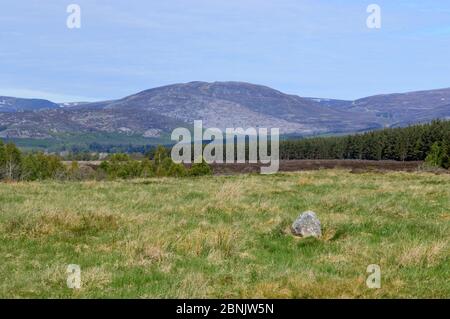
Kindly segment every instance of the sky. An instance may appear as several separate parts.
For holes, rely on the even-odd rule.
[[[0,0],[0,95],[32,98],[45,98],[56,102],[89,101],[120,98],[147,89],[169,84],[196,81],[241,81],[266,85],[284,92],[301,96],[346,99],[355,99],[376,94],[402,92],[450,87],[450,0],[369,0],[131,0],[68,0]],[[367,28],[367,6],[373,3],[381,7],[381,29]],[[81,28],[68,28],[66,22],[69,15],[66,10],[69,4],[78,4],[81,9]]]

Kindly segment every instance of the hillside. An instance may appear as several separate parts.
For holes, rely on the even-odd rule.
[[[282,134],[292,134],[304,136],[343,133],[350,133],[378,129],[384,127],[401,126],[428,121],[438,118],[450,118],[450,89],[373,96],[353,101],[347,101],[317,98],[304,98],[299,96],[286,94],[268,87],[240,82],[192,82],[165,86],[147,90],[117,100],[103,101],[92,103],[68,103],[60,105],[45,100],[4,99],[3,112],[0,112],[0,137],[12,139],[63,139],[66,135],[111,133],[138,138],[158,138],[169,135],[175,127],[191,127],[194,120],[203,120],[204,127],[218,127],[222,129],[229,127],[279,127]]]
[[[360,113],[373,114],[382,122],[389,124],[389,126],[402,126],[409,124],[428,121],[439,118],[442,119],[450,118],[450,88],[445,89],[389,94],[377,95],[363,98],[352,101],[326,100],[321,101],[321,105],[326,105],[335,108]]]
[[[0,96],[0,113],[11,112],[15,112],[34,111],[48,109],[54,109],[59,107],[59,105],[50,101],[41,99],[30,99],[18,98],[12,97]]]

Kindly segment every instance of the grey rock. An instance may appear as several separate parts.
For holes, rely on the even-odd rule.
[[[308,211],[301,214],[295,221],[292,226],[292,230],[295,235],[305,237],[321,237],[322,234],[321,229],[321,224],[315,213],[311,211]]]

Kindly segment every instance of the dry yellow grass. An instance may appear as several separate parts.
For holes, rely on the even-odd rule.
[[[450,297],[450,242],[450,176],[421,173],[352,174],[342,170],[322,170],[313,172],[287,173],[270,176],[251,175],[173,179],[169,178],[120,181],[57,182],[53,181],[0,184],[0,278],[9,278],[0,282],[0,297],[55,297],[74,298],[97,297],[131,297],[142,298],[165,297],[240,297],[285,298]],[[291,222],[304,210],[315,210],[323,224],[323,236],[320,240],[294,238],[290,231]],[[79,264],[82,271],[82,290],[72,290],[66,287],[66,268],[68,264]],[[382,271],[382,289],[370,289],[365,285],[368,264],[379,264]]]

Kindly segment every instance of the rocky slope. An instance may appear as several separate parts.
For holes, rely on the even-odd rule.
[[[63,107],[50,101],[7,98],[0,98],[7,106],[0,106],[0,137],[17,138],[48,138],[60,133],[110,132],[147,137],[154,137],[170,133],[174,127],[191,127],[194,120],[203,120],[204,127],[217,127],[223,129],[227,127],[279,127],[282,134],[291,134],[306,135],[332,133],[344,133],[375,129],[387,126],[400,126],[413,123],[429,121],[436,118],[450,118],[450,89],[374,96],[352,101],[300,97],[283,93],[265,86],[239,82],[191,82],[183,84],[176,84],[147,90],[118,100],[104,101],[93,103],[69,103]]]

